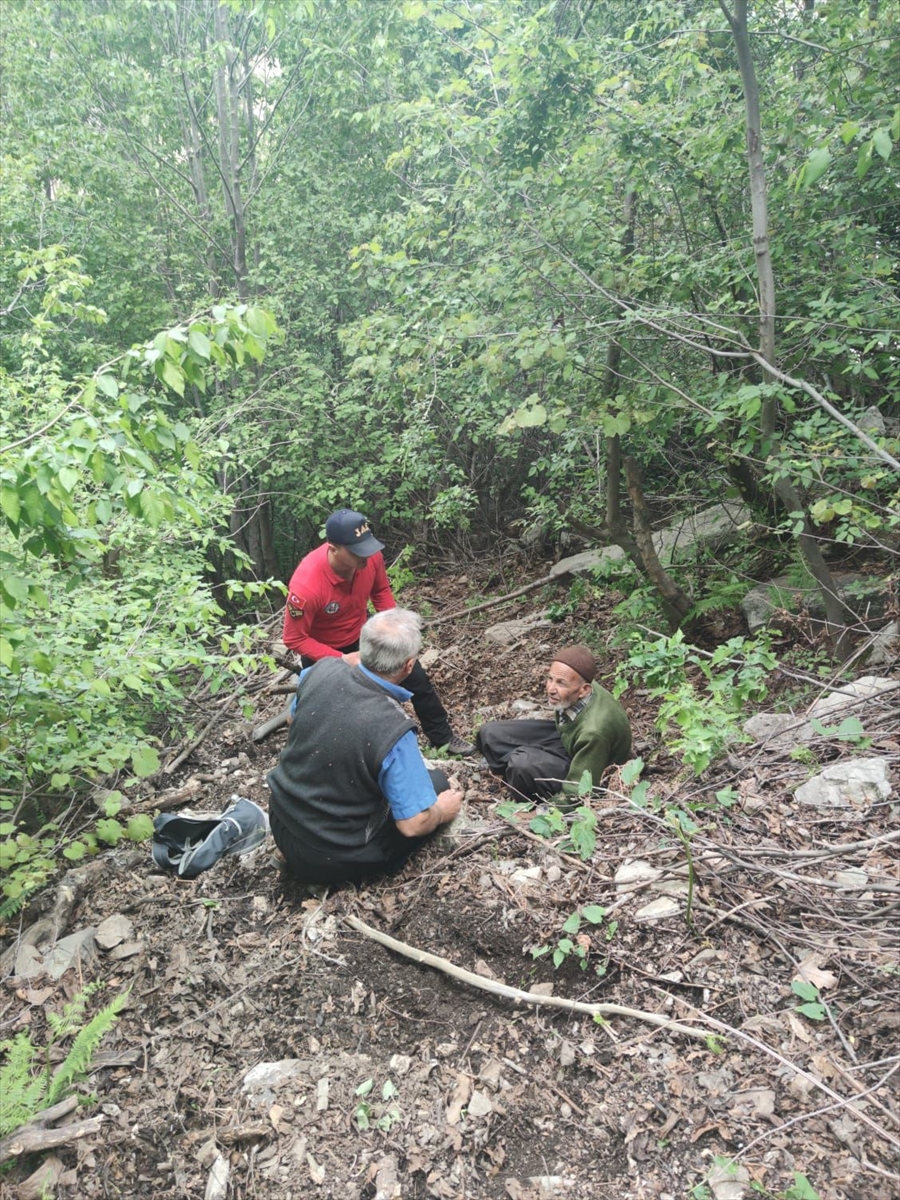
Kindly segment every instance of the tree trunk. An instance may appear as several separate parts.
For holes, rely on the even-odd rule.
[[[745,121],[750,188],[753,240],[759,295],[759,354],[766,362],[775,367],[775,281],[768,234],[767,189],[762,145],[759,89],[750,45],[747,15],[747,0],[736,0],[733,15],[723,0],[719,1],[730,27],[735,44],[744,95]],[[788,514],[795,514],[801,526],[798,538],[800,552],[822,595],[829,634],[837,657],[842,660],[847,656],[849,636],[844,615],[845,611],[796,487],[787,479],[776,476],[774,490]],[[761,430],[762,454],[777,468],[770,457],[778,446],[775,434],[777,413],[775,397],[767,397],[762,408]]]
[[[629,493],[633,508],[633,526],[634,540],[640,552],[644,571],[658,592],[665,615],[672,629],[676,629],[681,625],[692,605],[691,597],[677,585],[671,575],[665,570],[660,562],[653,543],[651,526],[645,503],[638,465],[634,459],[626,457],[624,463]]]

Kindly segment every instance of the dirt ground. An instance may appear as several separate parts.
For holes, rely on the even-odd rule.
[[[113,850],[79,902],[70,931],[121,914],[131,925],[120,945],[99,953],[84,976],[106,980],[103,1003],[128,988],[129,1002],[82,1091],[96,1094],[102,1129],[58,1151],[60,1200],[218,1198],[281,1200],[469,1200],[731,1200],[755,1194],[826,1200],[884,1200],[897,1194],[900,1164],[897,813],[889,802],[836,817],[796,809],[790,791],[812,772],[788,754],[743,745],[700,780],[680,778],[659,743],[649,699],[633,690],[624,696],[650,787],[646,808],[628,803],[633,783],[614,771],[605,795],[593,797],[597,848],[584,862],[564,831],[546,838],[529,828],[533,815],[502,816],[502,787],[472,760],[454,768],[467,792],[466,817],[454,835],[431,843],[398,877],[363,888],[314,894],[281,878],[269,861],[271,843],[244,859],[227,859],[191,883],[154,869],[148,851]],[[557,625],[536,627],[507,648],[483,640],[487,625],[541,610],[539,594],[431,628],[427,641],[438,653],[429,669],[460,733],[508,711],[516,698],[539,699],[548,651],[592,630],[605,643],[614,598],[583,601]],[[261,695],[254,722],[225,718],[193,751],[159,794],[192,785],[191,809],[220,813],[239,794],[266,805],[265,777],[284,744],[284,730],[256,745],[250,729],[285,705],[284,695]],[[28,1024],[40,1043],[48,1008],[57,1011],[82,983],[71,970],[59,983],[5,979],[0,997],[1,1038]],[[495,995],[371,940],[365,926],[490,981],[532,993],[530,1001]],[[685,1034],[637,1018],[552,1008],[555,998],[623,1006],[689,1027]],[[900,751],[894,722],[868,752],[889,757],[896,799]],[[685,844],[664,814],[674,804],[693,814],[700,830]],[[424,588],[413,599],[450,613],[455,593]],[[805,1014],[794,981],[818,991],[821,1020]],[[12,1197],[39,1158],[5,1175],[2,1195]],[[252,1083],[261,1064],[280,1064],[280,1076]],[[834,743],[812,744],[819,762],[831,761]],[[730,786],[731,806],[709,805],[714,794]],[[630,885],[615,873],[637,862]],[[587,906],[577,930],[562,925]],[[455,584],[460,604],[470,581]]]

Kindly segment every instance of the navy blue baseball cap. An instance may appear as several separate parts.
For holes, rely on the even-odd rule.
[[[357,556],[367,558],[384,549],[384,544],[375,538],[370,529],[368,519],[361,513],[347,509],[341,509],[331,514],[327,519],[325,525],[325,540],[335,546],[344,546]]]

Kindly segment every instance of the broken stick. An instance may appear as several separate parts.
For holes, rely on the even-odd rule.
[[[561,997],[549,996],[528,992],[485,978],[457,966],[446,959],[418,949],[391,937],[370,926],[355,916],[345,915],[344,922],[373,940],[417,962],[431,966],[455,978],[487,992],[523,1003],[552,1007],[584,1013],[594,1016],[623,1016],[658,1026],[668,1031],[706,1042],[710,1036],[708,1031],[674,1021],[662,1014],[609,1003],[590,1004]]]

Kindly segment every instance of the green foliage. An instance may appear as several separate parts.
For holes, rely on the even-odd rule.
[[[792,991],[805,1002],[795,1006],[794,1010],[814,1021],[822,1021],[826,1019],[827,1013],[827,1006],[821,1001],[818,987],[807,981],[795,979],[792,983]]]
[[[553,967],[558,969],[565,961],[570,960],[577,962],[583,971],[587,968],[591,944],[591,936],[583,931],[588,927],[597,927],[603,924],[607,911],[600,905],[585,905],[568,916],[561,927],[561,935],[554,945],[546,943],[533,947],[531,951],[534,960],[552,952]],[[606,941],[611,941],[617,931],[618,921],[608,923],[605,932]],[[598,975],[605,974],[606,967],[605,962],[596,965],[595,970]]]
[[[416,578],[415,573],[409,564],[414,552],[414,546],[406,545],[386,568],[388,579],[395,598],[400,596],[403,591],[415,582]]]
[[[370,1099],[375,1083],[374,1079],[369,1078],[359,1085],[353,1095],[359,1099],[352,1114],[359,1131],[365,1131],[373,1127],[387,1134],[403,1117],[399,1105],[395,1102],[399,1094],[398,1090],[390,1079],[385,1080],[381,1090],[381,1104],[374,1104]]]
[[[90,831],[73,839],[28,802],[37,793],[50,798],[80,791],[113,773],[145,779],[160,768],[153,727],[176,717],[193,672],[207,678],[213,694],[256,660],[249,631],[229,629],[206,576],[209,547],[229,544],[215,530],[227,520],[231,502],[218,489],[214,469],[227,444],[201,454],[196,423],[172,416],[171,398],[232,384],[238,366],[260,359],[275,330],[268,313],[248,305],[215,305],[210,313],[172,327],[88,374],[67,375],[53,355],[63,337],[63,321],[86,319],[82,296],[90,284],[74,256],[15,251],[20,287],[35,291],[36,301],[20,332],[18,369],[14,375],[0,362],[2,408],[0,463],[0,621],[0,778],[5,794],[0,803],[0,862],[5,874],[3,893],[12,900],[42,883],[63,854],[71,862],[125,837],[137,841],[148,836],[146,819],[120,823],[109,809]],[[260,595],[265,585],[244,583],[243,591]]]
[[[104,985],[98,982],[88,985],[66,1004],[61,1015],[47,1012],[50,1036],[45,1046],[34,1046],[30,1030],[24,1030],[11,1040],[0,1043],[6,1059],[0,1069],[0,1137],[13,1132],[36,1114],[62,1100],[87,1073],[100,1042],[118,1021],[118,1017],[128,998],[124,992],[86,1021],[88,1003]],[[50,1053],[67,1042],[71,1042],[62,1061],[54,1070]]]
[[[661,701],[657,725],[673,752],[679,754],[694,774],[699,774],[732,743],[743,740],[741,729],[748,703],[759,703],[766,695],[766,675],[777,663],[766,636],[755,639],[731,638],[708,656],[693,650],[679,630],[673,636],[656,638],[648,643],[641,634],[630,635],[630,655],[620,666],[614,691],[619,696],[630,683],[647,687],[651,697]]]

